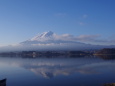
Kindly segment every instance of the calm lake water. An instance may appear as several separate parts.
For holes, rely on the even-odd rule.
[[[114,59],[110,59],[97,57],[91,56],[93,57],[80,57],[68,58],[70,57],[48,58],[42,57],[38,58],[34,58],[10,57],[0,57],[0,79],[4,79],[5,78],[7,79],[6,83],[7,85],[5,86],[103,86],[103,84],[108,83],[115,83],[115,61]]]

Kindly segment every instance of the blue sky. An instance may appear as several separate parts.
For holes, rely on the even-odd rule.
[[[66,33],[71,34],[76,36],[83,35],[99,35],[101,40],[106,39],[108,40],[113,39],[111,40],[115,39],[115,10],[115,0],[0,0],[0,45],[6,45],[18,43],[26,40],[32,37],[38,33],[41,33],[47,31],[52,31],[58,34],[62,34]]]

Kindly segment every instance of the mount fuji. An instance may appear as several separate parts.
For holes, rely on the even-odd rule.
[[[27,45],[32,45],[45,44],[58,44],[71,43],[84,44],[84,43],[77,42],[76,40],[72,40],[69,34],[59,35],[56,34],[51,31],[47,31],[49,32],[45,32],[41,34],[39,34],[32,38],[26,41],[20,43],[20,44]]]
[[[111,48],[115,47],[115,46],[98,45],[89,44],[83,43],[85,42],[80,42],[81,39],[72,35],[68,34],[57,35],[57,34],[51,31],[47,31],[49,32],[45,32],[41,34],[39,34],[34,37],[30,39],[20,43],[20,45],[25,47],[26,45],[26,49],[41,50],[81,50],[96,49],[107,48]]]
[[[47,31],[49,32],[45,32],[41,34],[39,34],[32,38],[27,40],[15,45],[11,45],[2,47],[0,47],[0,51],[28,51],[33,50],[42,51],[57,50],[62,50],[66,51],[75,50],[87,50],[106,48],[111,48],[115,47],[113,44],[113,46],[101,45],[96,45],[83,42],[83,40],[86,40],[86,38],[84,38],[84,36],[77,37],[69,34],[65,34],[59,35],[51,31]],[[86,36],[89,41],[89,37],[92,41],[92,39],[91,37],[93,36]]]

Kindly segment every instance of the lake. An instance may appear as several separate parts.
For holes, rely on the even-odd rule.
[[[0,78],[1,80],[5,78],[7,79],[6,84],[6,86],[102,86],[107,83],[115,83],[115,60],[112,58],[109,59],[105,57],[105,59],[103,56],[103,58],[95,56],[88,56],[84,57],[73,57],[75,58],[69,57],[59,57],[55,58],[51,57],[42,57],[38,58],[34,57],[33,58],[27,57],[0,57]]]

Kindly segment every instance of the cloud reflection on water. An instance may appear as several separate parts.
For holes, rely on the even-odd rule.
[[[104,71],[108,69],[111,71],[111,69],[114,73],[115,71],[115,69],[112,68],[115,68],[115,64],[114,60],[108,61],[101,60],[97,58],[91,57],[93,58],[55,58],[51,59],[45,58],[27,59],[26,57],[26,59],[20,58],[11,58],[6,60],[5,58],[0,58],[0,63],[8,64],[8,65],[20,67],[30,71],[34,73],[39,76],[40,75],[41,77],[41,75],[45,78],[50,78],[55,77],[60,75],[67,76],[73,74],[78,74],[76,73],[83,74],[100,74],[107,71]]]

